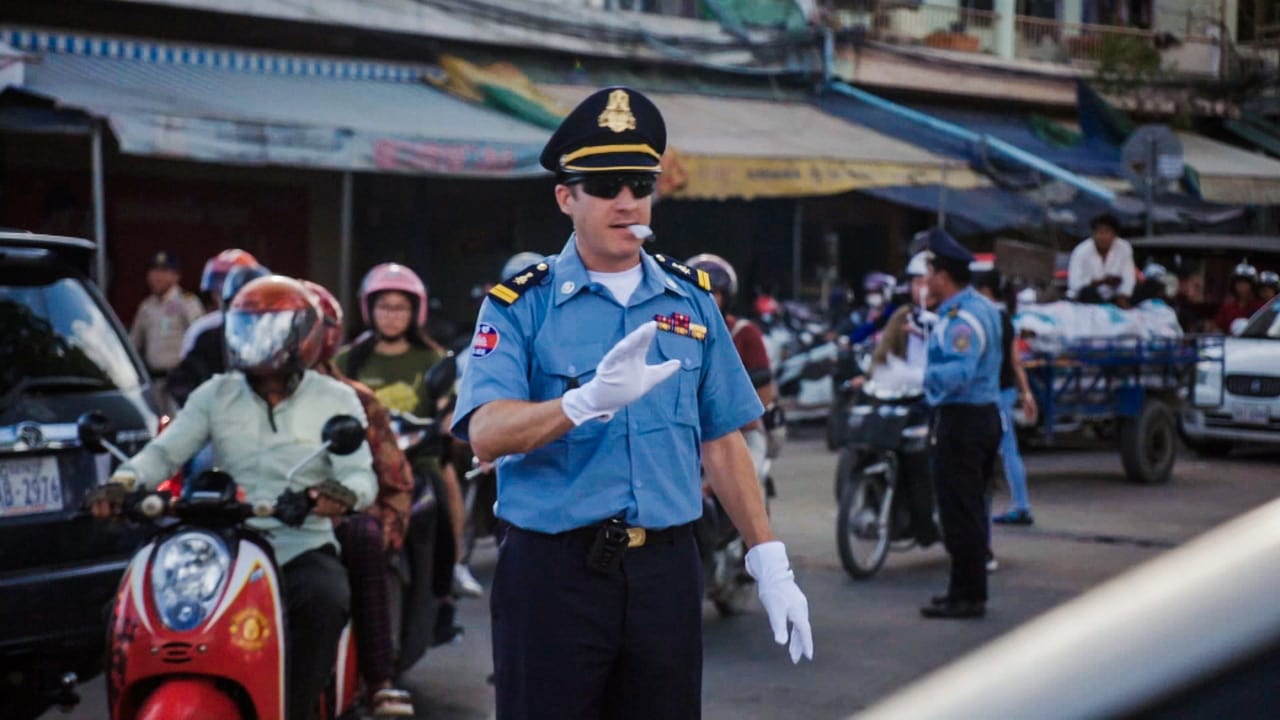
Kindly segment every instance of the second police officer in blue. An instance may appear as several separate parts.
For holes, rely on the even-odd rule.
[[[556,175],[555,199],[575,230],[561,252],[530,266],[494,287],[481,310],[453,426],[483,460],[498,460],[498,515],[510,527],[501,544],[491,599],[497,718],[695,718],[700,716],[702,571],[691,525],[701,512],[701,469],[750,547],[746,561],[778,644],[789,642],[792,661],[813,656],[807,601],[795,582],[784,547],[771,532],[750,456],[739,430],[763,411],[711,294],[707,275],[643,248],[666,132],[662,116],[650,100],[629,88],[608,88],[592,94],[568,115],[542,152],[541,164]]]
[[[924,385],[927,403],[934,409],[933,462],[938,508],[947,550],[952,560],[948,591],[920,610],[927,618],[976,618],[984,616],[988,597],[986,564],[989,533],[986,492],[1002,434],[998,404],[1001,358],[1001,324],[995,307],[970,287],[970,268],[974,256],[942,229],[934,228],[928,235],[929,269],[927,278],[929,294],[941,300],[936,312],[939,318],[929,337]]]

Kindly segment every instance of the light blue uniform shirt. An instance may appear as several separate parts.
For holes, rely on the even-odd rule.
[[[656,529],[690,523],[702,514],[700,467],[701,443],[734,432],[764,412],[712,295],[664,270],[654,259],[642,252],[643,279],[624,308],[604,286],[591,281],[571,238],[562,252],[546,259],[551,269],[539,285],[527,290],[508,307],[487,298],[479,315],[473,348],[460,388],[453,433],[467,440],[470,415],[485,403],[502,399],[539,402],[561,397],[567,389],[590,381],[603,355],[627,334],[658,315],[682,314],[706,328],[705,339],[659,330],[647,356],[650,364],[679,359],[682,369],[607,421],[591,420],[533,452],[499,459],[497,515],[519,527],[545,533],[565,532],[623,514],[628,525]]]
[[[937,312],[940,318],[929,338],[924,384],[927,403],[932,406],[952,404],[997,404],[999,397],[999,375],[1002,359],[1001,326],[998,309],[969,286],[940,304]]]

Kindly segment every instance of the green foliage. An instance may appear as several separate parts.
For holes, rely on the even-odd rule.
[[[1103,78],[1112,79],[1154,79],[1162,74],[1162,56],[1147,37],[1116,35],[1106,35],[1099,41],[1097,73]]]

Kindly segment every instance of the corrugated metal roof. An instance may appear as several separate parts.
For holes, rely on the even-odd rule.
[[[26,90],[54,98],[62,105],[86,109],[96,114],[138,113],[291,126],[328,128],[450,140],[493,141],[542,145],[548,135],[546,131],[452,97],[423,83],[329,78],[240,71],[196,66],[161,65],[139,61],[49,53],[27,68]]]

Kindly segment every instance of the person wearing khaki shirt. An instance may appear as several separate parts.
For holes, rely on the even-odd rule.
[[[165,387],[164,377],[180,363],[183,337],[189,327],[205,313],[205,308],[196,296],[182,289],[179,283],[180,275],[176,257],[164,251],[155,254],[148,263],[146,280],[151,294],[139,305],[130,333],[131,340],[141,355],[152,377],[157,399],[165,411],[171,414],[176,408]]]

